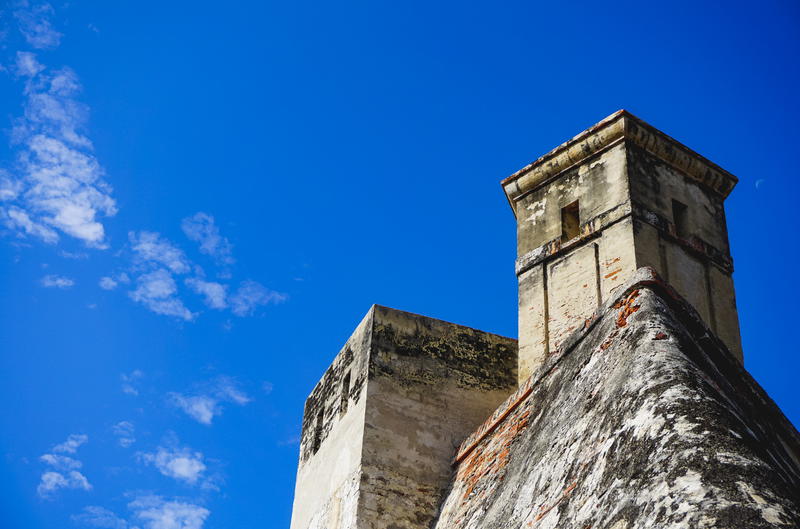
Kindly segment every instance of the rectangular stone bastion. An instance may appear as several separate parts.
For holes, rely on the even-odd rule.
[[[370,529],[430,527],[451,481],[452,457],[459,444],[517,388],[517,340],[438,320],[376,305],[371,308],[308,397],[305,406],[291,529]]]

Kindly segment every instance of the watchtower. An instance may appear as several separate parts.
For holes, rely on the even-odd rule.
[[[517,219],[517,251],[516,272],[519,283],[519,381],[523,381],[574,329],[581,327],[611,292],[639,267],[651,266],[696,308],[708,325],[741,362],[742,353],[732,274],[733,270],[723,203],[737,182],[735,176],[622,109],[505,179],[502,185]]]

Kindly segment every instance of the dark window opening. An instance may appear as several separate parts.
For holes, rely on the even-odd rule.
[[[686,238],[689,236],[688,227],[688,208],[685,204],[673,199],[672,204],[673,219],[676,235],[681,238]]]
[[[579,236],[580,230],[579,201],[576,200],[561,209],[562,233],[561,240],[564,242],[571,240]]]
[[[348,406],[349,402],[350,384],[350,372],[348,372],[343,379],[342,385],[342,389],[340,410],[340,414],[343,415],[346,413]]]
[[[322,437],[324,414],[324,408],[319,411],[317,415],[312,446],[312,451],[315,455],[320,447]]]

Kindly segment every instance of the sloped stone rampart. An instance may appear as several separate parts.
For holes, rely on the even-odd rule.
[[[705,327],[697,313],[649,270],[641,269],[615,296],[546,360],[545,364],[472,435],[464,441],[456,454],[454,482],[441,508],[435,529],[555,528],[566,529],[612,528],[616,529],[710,527],[739,528],[800,527],[800,436],[772,401],[717,338]]]

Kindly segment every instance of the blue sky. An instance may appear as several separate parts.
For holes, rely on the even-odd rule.
[[[798,174],[800,10],[795,2],[726,3],[725,8],[694,3],[559,3],[371,2],[136,2],[7,3],[0,13],[0,100],[3,137],[0,143],[0,402],[4,403],[0,421],[0,517],[4,528],[106,527],[116,529],[283,528],[289,525],[303,400],[343,342],[373,302],[516,336],[515,224],[498,181],[619,108],[626,108],[736,174],[741,182],[726,203],[747,367],[795,424],[800,423],[796,378],[800,362],[795,338]]]

